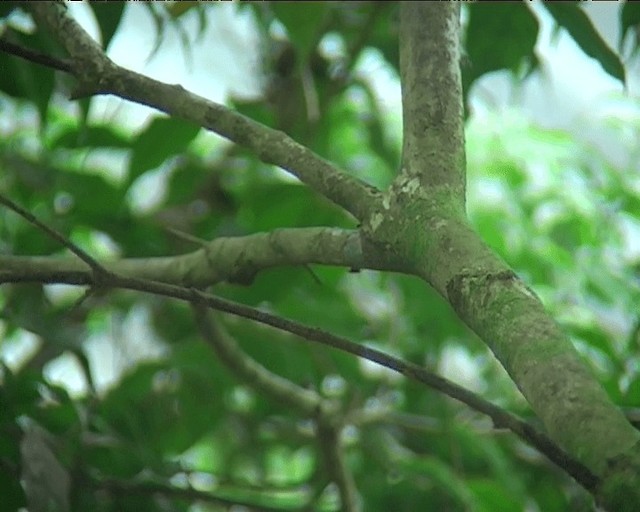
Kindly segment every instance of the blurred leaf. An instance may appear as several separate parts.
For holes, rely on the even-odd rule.
[[[567,30],[570,35],[582,50],[589,56],[597,60],[605,71],[610,75],[624,83],[626,82],[624,67],[618,55],[604,41],[578,2],[545,2],[541,4],[548,10],[558,24]]]
[[[13,1],[4,1],[0,3],[0,18],[4,18],[8,16],[12,11],[20,6],[23,2]]]
[[[20,482],[17,478],[11,478],[12,475],[5,474],[0,476],[0,494],[3,500],[3,509],[7,512],[17,512],[20,510],[25,510],[26,504],[26,497]]]
[[[102,44],[104,49],[107,49],[111,40],[115,34],[122,18],[126,3],[122,2],[90,2],[89,4],[93,11],[100,28],[102,36]]]
[[[472,83],[484,74],[495,70],[506,69],[518,73],[524,64],[528,67],[536,62],[534,48],[538,33],[538,20],[525,3],[517,2],[504,2],[500,3],[486,2],[475,2],[468,5],[469,11],[469,17],[465,40],[465,47],[471,65],[462,67],[464,88],[467,95]]]
[[[314,1],[305,3],[304,9],[295,3],[281,2],[272,2],[271,6],[279,20],[286,28],[291,41],[299,52],[302,59],[306,60],[311,53],[319,39],[321,29],[325,18],[332,4]]]
[[[636,376],[627,388],[626,392],[622,393],[621,401],[617,404],[621,406],[637,407],[640,402],[640,377]]]
[[[55,76],[50,69],[0,51],[0,91],[16,98],[31,100],[38,110],[41,123],[46,123],[49,101],[53,93]],[[2,36],[14,43],[41,54],[50,55],[55,55],[58,45],[40,30],[33,35],[9,31]]]
[[[59,133],[50,143],[51,148],[58,148],[62,147],[69,148],[79,148],[83,147],[104,148],[110,147],[123,148],[129,148],[130,144],[129,138],[121,134],[111,126],[105,125],[79,127],[69,127]]]
[[[117,219],[125,217],[126,213],[124,202],[124,191],[114,186],[101,176],[93,174],[69,173],[60,173],[57,188],[59,194],[69,194],[67,199],[70,203],[70,211],[66,214],[73,218],[76,226],[84,224],[93,228],[107,232]]]
[[[468,481],[469,487],[476,497],[479,507],[477,508],[478,512],[519,512],[523,510],[524,503],[527,497],[522,495],[520,500],[516,500],[506,492],[500,482],[489,479],[475,479]]]
[[[187,147],[200,131],[200,127],[175,118],[163,117],[156,117],[149,124],[137,137],[132,146],[132,156],[129,168],[128,181],[129,185],[137,178],[145,172],[157,168],[170,157],[174,157],[186,151]]]
[[[27,427],[21,443],[22,469],[21,479],[25,492],[30,512],[48,512],[52,510],[59,512],[68,512],[70,508],[71,479],[68,471],[59,461],[55,452],[52,448],[52,436],[46,430],[34,423]]]
[[[634,30],[638,31],[640,28],[640,5],[636,2],[625,2],[622,6],[620,12],[620,21],[621,29],[619,43],[621,49],[624,41],[624,40],[629,30]],[[634,45],[636,52],[638,48],[638,36],[636,32],[636,37]]]

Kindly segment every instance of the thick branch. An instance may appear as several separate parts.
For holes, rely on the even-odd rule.
[[[401,8],[400,56],[403,114],[403,154],[401,179],[406,183],[415,177],[424,190],[437,188],[446,190],[447,195],[454,196],[463,206],[465,185],[465,165],[462,91],[459,62],[460,56],[459,25],[460,4],[455,2],[440,3],[432,2],[403,2]]]
[[[462,134],[462,94],[459,75],[459,39],[458,4],[450,3],[406,2],[401,5],[401,72],[403,84],[404,144],[402,173],[397,180],[388,201],[383,202],[377,224],[371,223],[364,227],[375,237],[384,237],[399,253],[413,255],[416,272],[450,302],[460,318],[481,337],[498,358],[544,424],[551,437],[594,473],[601,477],[611,458],[627,452],[640,438],[585,365],[567,337],[544,309],[540,301],[500,258],[488,248],[463,218],[464,192],[464,140]]]
[[[277,266],[317,264],[341,266],[358,269],[362,268],[400,270],[392,261],[375,260],[361,250],[360,236],[357,231],[332,228],[292,228],[238,237],[221,237],[205,243],[203,248],[187,254],[168,257],[136,258],[99,262],[104,269],[125,277],[132,277],[188,286],[203,287],[223,281],[248,283],[259,271]],[[78,284],[92,284],[92,270],[81,260],[69,257],[0,256],[0,282],[32,282]]]
[[[172,116],[193,122],[255,152],[265,162],[279,166],[360,219],[366,218],[372,200],[378,192],[363,182],[341,171],[306,147],[296,142],[284,133],[267,127],[230,109],[189,92],[180,86],[165,84],[119,66],[112,62],[82,28],[67,13],[63,4],[57,2],[32,4],[32,10],[40,27],[46,26],[60,41],[71,56],[73,73],[79,82],[80,95],[110,94],[155,108]]]

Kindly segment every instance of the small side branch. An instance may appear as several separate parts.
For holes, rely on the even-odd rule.
[[[324,460],[324,465],[329,477],[338,487],[341,499],[342,509],[346,512],[356,512],[360,510],[358,506],[359,499],[353,478],[344,459],[343,448],[340,438],[342,422],[338,404],[323,397],[313,390],[304,388],[285,378],[270,371],[241,350],[237,343],[213,317],[211,312],[200,304],[194,303],[193,308],[197,325],[204,339],[213,349],[225,366],[237,377],[253,387],[259,392],[276,401],[290,406],[301,414],[315,418],[318,432],[319,454]]]
[[[0,51],[16,56],[28,61],[56,70],[68,73],[72,73],[72,67],[69,61],[65,59],[61,59],[34,51],[30,49],[12,42],[7,39],[5,35],[4,37],[0,37]]]
[[[237,377],[268,397],[280,403],[286,404],[304,415],[314,415],[321,406],[323,399],[317,392],[299,386],[287,379],[270,371],[252,358],[241,349],[236,342],[214,318],[208,309],[198,304],[193,304],[193,308],[196,324],[204,340],[214,351],[222,363]]]

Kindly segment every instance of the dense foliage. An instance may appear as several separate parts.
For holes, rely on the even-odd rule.
[[[259,384],[238,377],[203,341],[188,305],[152,295],[113,290],[83,294],[85,289],[15,282],[0,287],[2,361],[0,395],[0,489],[3,511],[46,502],[40,510],[233,510],[231,503],[245,504],[247,510],[340,510],[338,495],[309,417],[263,393]],[[90,122],[91,98],[83,98],[70,107],[68,78],[43,66],[0,52],[0,192],[99,259],[172,256],[198,249],[201,240],[256,233],[280,228],[324,226],[355,227],[351,217],[319,195],[257,159],[255,155],[180,120],[157,115],[135,134],[116,124]],[[640,129],[637,101],[626,99],[636,110],[635,118],[613,119],[607,129],[631,141],[629,166],[612,165],[602,154],[564,132],[542,129],[509,114],[468,116],[468,215],[484,239],[527,281],[569,333],[615,402],[628,409],[640,404],[638,250],[640,203],[637,160]],[[511,434],[495,430],[484,417],[449,398],[363,360],[242,319],[221,315],[215,318],[246,354],[272,372],[338,402],[346,412],[342,437],[347,465],[367,511],[437,510],[491,512],[591,510],[591,498],[559,469]],[[399,114],[381,108],[378,90],[356,66],[363,52],[375,49],[385,72],[398,75],[397,15],[394,3],[307,3],[303,9],[291,3],[236,5],[253,15],[263,44],[264,98],[229,102],[247,116],[279,129],[373,185],[384,188],[393,178],[400,156]],[[457,320],[447,303],[416,278],[390,273],[322,266],[277,267],[213,288],[216,294],[327,330],[453,377],[500,406],[532,419],[527,405],[483,344]],[[466,96],[483,73],[508,68],[517,80],[538,69],[534,50],[539,22],[526,4],[505,3],[465,6],[468,66],[463,66]],[[6,209],[0,211],[0,254],[54,257],[69,252],[33,224]],[[624,81],[623,64],[599,37],[576,4],[544,4],[557,21],[611,75]],[[159,40],[167,30],[180,30],[185,17],[198,17],[203,35],[218,6],[150,5],[146,8],[156,21]],[[3,39],[54,56],[60,52],[48,35],[19,29],[17,6],[3,3]],[[125,10],[124,4],[91,3],[106,48]],[[640,11],[629,4],[622,9],[623,36],[635,28]],[[322,51],[327,37],[339,41],[339,52]],[[198,34],[186,34],[186,47],[199,45]],[[290,39],[272,36],[276,20]]]

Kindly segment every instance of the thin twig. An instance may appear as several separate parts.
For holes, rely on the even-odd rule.
[[[4,51],[6,53],[40,65],[60,71],[71,73],[72,71],[70,60],[57,58],[52,56],[40,53],[12,42],[8,41],[6,37],[0,37],[0,51]]]
[[[214,309],[262,323],[296,335],[306,340],[335,348],[379,364],[440,392],[465,404],[471,408],[490,417],[497,428],[505,428],[510,430],[524,441],[530,444],[570,475],[588,490],[593,490],[599,482],[599,478],[593,474],[590,470],[530,424],[472,392],[450,381],[415,364],[396,358],[381,351],[351,341],[318,328],[312,327],[238,303],[193,289],[152,281],[114,276],[114,282],[110,284],[114,287],[134,290],[171,297],[198,304],[202,304]]]
[[[2,204],[20,216],[68,249],[90,267],[96,275],[104,275],[108,273],[104,267],[85,251],[75,244],[69,239],[54,229],[41,222],[32,214],[28,211],[1,194],[0,195],[0,204]]]

